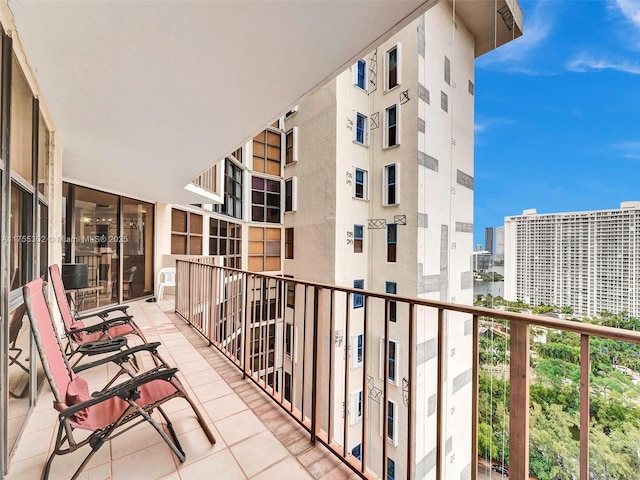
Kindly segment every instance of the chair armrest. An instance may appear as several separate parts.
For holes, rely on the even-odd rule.
[[[85,332],[86,333],[105,332],[111,328],[118,326],[125,325],[130,323],[130,318],[126,317],[118,317],[120,318],[107,319],[100,323],[79,328],[72,329],[66,332],[66,335],[69,336],[79,333]]]
[[[128,361],[130,356],[141,351],[148,351],[153,354],[157,353],[157,349],[160,345],[160,342],[154,342],[146,344],[139,345],[117,353],[113,355],[88,363],[80,365],[74,368],[74,373],[79,373],[83,371],[109,362],[113,362],[119,365]]]
[[[79,346],[77,350],[80,353],[91,356],[96,354],[111,353],[118,351],[127,346],[127,339],[124,337],[116,337],[108,340],[100,341],[88,342]]]
[[[178,368],[169,368],[161,370],[157,370],[145,373],[111,388],[100,392],[96,394],[92,398],[80,403],[71,406],[59,413],[59,418],[63,420],[84,409],[100,403],[110,398],[117,397],[127,400],[133,396],[137,396],[136,390],[141,386],[155,380],[161,380],[170,381],[177,372]]]
[[[106,318],[110,313],[118,311],[123,315],[127,317],[132,318],[133,317],[126,312],[130,305],[120,305],[111,307],[98,311],[91,312],[83,315],[77,315],[74,317],[78,320],[82,320],[94,317],[98,317],[102,319]]]

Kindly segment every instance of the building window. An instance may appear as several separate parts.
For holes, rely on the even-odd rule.
[[[386,52],[385,57],[385,65],[386,69],[385,82],[385,90],[392,89],[401,84],[401,45],[397,44]]]
[[[292,163],[297,162],[298,158],[297,152],[298,146],[297,135],[298,137],[298,127],[294,127],[286,133],[285,144],[285,165],[288,165]]]
[[[470,79],[468,82],[468,92],[472,95],[474,95],[475,88],[474,84]]]
[[[396,255],[397,251],[396,247],[398,242],[398,223],[388,223],[387,226],[387,262],[396,263]]]
[[[385,110],[385,147],[389,148],[400,144],[399,132],[398,117],[398,110],[399,110],[397,105],[392,105]]]
[[[355,135],[354,142],[363,145],[367,145],[367,139],[368,119],[366,116],[356,111],[355,120]]]
[[[451,85],[451,67],[450,60],[446,55],[444,58],[444,78],[445,82],[449,85]]]
[[[294,259],[294,228],[285,228],[285,259]]]
[[[446,93],[441,91],[441,107],[443,111],[448,112],[448,97]]]
[[[395,463],[391,458],[387,458],[387,480],[395,480]]]
[[[220,205],[215,205],[213,210],[219,213],[230,216],[234,218],[242,219],[243,177],[243,170],[227,157],[225,163],[224,188],[224,203]],[[242,158],[242,148],[235,152],[233,152]]]
[[[363,200],[367,200],[369,189],[367,183],[367,178],[368,174],[366,170],[362,170],[358,168],[356,168],[355,180],[354,185],[355,189],[354,196],[355,198],[359,198]]]
[[[399,204],[399,187],[397,183],[397,179],[399,171],[399,164],[395,163],[394,164],[386,165],[383,174],[384,175],[383,182],[383,202],[385,206],[395,205]]]
[[[362,365],[363,361],[364,346],[364,342],[363,333],[355,336],[351,337],[351,351],[352,349],[351,364],[352,368],[356,368]]]
[[[364,305],[364,295],[360,294],[353,294],[353,308],[362,308]],[[355,289],[364,289],[364,280],[362,279],[357,279],[359,280],[354,280],[353,284]]]
[[[387,425],[387,438],[395,447],[397,444],[397,423],[396,419],[397,413],[397,405],[393,400],[388,400]]]
[[[272,180],[254,176],[252,179],[252,221],[257,222],[280,223],[281,195],[280,197],[281,185],[279,180]]]
[[[362,419],[363,413],[363,391],[361,390],[350,394],[349,420],[350,425],[354,425]]]
[[[362,460],[361,444],[356,444],[358,445],[354,446],[352,450],[351,449],[351,454],[360,461]]]
[[[293,177],[285,180],[285,212],[297,211],[297,177]]]
[[[392,322],[396,322],[397,315],[397,305],[396,301],[392,300],[389,303],[389,320]],[[386,293],[391,294],[397,294],[397,282],[385,282],[385,289]]]
[[[389,340],[388,345],[387,359],[388,365],[388,380],[394,384],[398,384],[398,357],[399,347],[397,341],[393,340]],[[384,373],[385,339],[380,337],[380,348],[379,377],[384,379]]]
[[[355,71],[354,84],[361,89],[366,90],[367,88],[366,82],[367,80],[367,66],[365,60],[361,59],[357,63],[355,67]]]
[[[364,229],[363,225],[354,225],[354,231],[353,235],[354,239],[354,253],[363,253],[363,233]]]
[[[265,130],[253,138],[253,170],[256,172],[265,173],[276,176],[280,176],[281,158],[282,154],[281,149],[281,133],[269,130]]]
[[[285,400],[291,402],[291,383],[292,377],[290,373],[285,371],[284,376],[284,396]]]
[[[249,227],[249,236],[248,269],[251,271],[275,271],[280,270],[281,258],[281,228],[274,228]]]
[[[171,230],[171,254],[186,255],[202,255],[203,229],[203,219],[202,215],[176,209],[172,209]]]
[[[291,358],[293,342],[293,336],[294,328],[292,324],[287,323],[286,325],[285,336],[285,354],[290,358]]]
[[[224,256],[224,266],[241,269],[241,263],[242,253],[241,249],[242,241],[242,225],[214,218],[210,218],[209,225],[209,255],[218,256]]]
[[[287,305],[287,307],[291,308],[295,308],[295,294],[296,284],[293,282],[289,281],[286,283],[287,293],[286,299]]]

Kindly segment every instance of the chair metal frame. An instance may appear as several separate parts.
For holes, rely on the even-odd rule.
[[[161,406],[167,401],[178,397],[186,399],[195,414],[200,425],[211,444],[216,444],[216,439],[196,406],[176,376],[178,368],[169,368],[162,359],[161,365],[114,386],[110,386],[114,380],[110,381],[107,387],[98,392],[93,393],[90,398],[72,405],[67,405],[64,395],[70,383],[78,377],[77,373],[108,363],[115,363],[121,366],[127,362],[134,353],[141,351],[147,351],[154,355],[158,355],[157,349],[160,343],[141,345],[82,366],[73,370],[68,360],[54,326],[49,305],[44,295],[42,279],[36,279],[23,287],[24,300],[32,331],[45,374],[49,382],[54,398],[54,406],[59,412],[59,424],[54,448],[43,469],[42,480],[48,479],[54,456],[68,454],[90,444],[91,450],[72,476],[72,480],[76,479],[95,454],[106,442],[110,441],[141,423],[146,422],[150,423],[180,461],[184,463],[186,456],[168,416]],[[93,430],[89,436],[77,442],[73,434],[75,428],[88,429],[79,422],[75,415],[91,407],[116,398],[123,400],[127,405],[117,419],[109,424]],[[157,381],[170,383],[176,391],[142,406],[138,401],[145,397],[141,394],[150,383]],[[49,362],[56,362],[58,369],[63,361],[68,377],[62,378],[63,384],[59,385],[61,378],[59,370],[55,375]],[[150,416],[156,408],[165,422],[170,435],[163,430],[161,425]],[[45,341],[41,335],[40,328],[47,328]],[[55,337],[58,349],[51,345],[51,336]],[[65,387],[65,392],[59,390]]]

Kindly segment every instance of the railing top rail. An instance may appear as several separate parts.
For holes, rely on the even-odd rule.
[[[487,308],[405,296],[388,294],[361,289],[319,283],[273,275],[253,272],[227,267],[212,265],[197,258],[191,259],[176,259],[176,262],[195,264],[218,269],[250,275],[261,278],[273,279],[279,281],[289,281],[302,285],[353,294],[362,295],[373,298],[386,299],[409,304],[470,314],[532,325],[614,340],[640,344],[640,332],[612,327],[603,326],[536,315],[504,311]]]

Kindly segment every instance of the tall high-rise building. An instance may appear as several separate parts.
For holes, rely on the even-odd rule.
[[[549,214],[537,214],[535,210],[529,210],[520,215],[505,218],[505,297],[509,300],[521,300],[532,305],[550,304],[558,306],[571,306],[577,314],[592,316],[601,311],[617,313],[625,311],[634,316],[640,316],[640,202],[622,202],[620,209]]]
[[[495,253],[494,257],[495,263],[500,265],[504,263],[505,242],[504,237],[505,239],[505,233],[504,226],[496,227],[496,246]]]
[[[494,227],[486,227],[485,230],[485,250],[492,254],[494,253]]]
[[[475,2],[457,2],[455,13],[450,2],[439,2],[413,23],[355,62],[352,67],[299,104],[296,112],[286,118],[284,238],[286,245],[283,267],[285,275],[312,281],[429,299],[471,304],[473,300],[473,268],[470,261],[473,245],[474,64],[481,36],[490,32],[471,22]],[[471,362],[471,315],[449,313],[446,325],[448,364],[445,382],[447,457],[446,478],[470,478]],[[355,363],[345,371],[336,372],[334,389],[336,430],[349,418],[348,450],[356,457],[361,453],[361,418],[351,413],[359,408],[363,392],[385,388],[382,376],[374,375],[368,385],[362,385],[362,365]],[[435,392],[427,382],[418,384],[415,441],[416,479],[433,475],[436,441],[433,419]],[[435,376],[438,359],[434,348],[437,329],[437,312],[418,312],[418,353],[417,378]],[[389,331],[393,344],[388,361],[395,365],[408,349],[408,318],[398,318]],[[361,349],[364,313],[361,303],[350,306],[351,337],[340,347],[355,352]],[[366,341],[369,354],[384,364],[384,329]],[[388,383],[393,405],[403,405],[403,387],[399,377]],[[407,445],[392,439],[387,452],[390,459],[405,459]],[[391,424],[406,428],[403,410],[389,405]],[[368,440],[369,459],[382,459],[381,443]],[[338,301],[334,307],[336,322],[344,321],[345,305]],[[406,478],[405,461],[394,463],[395,478]],[[370,403],[370,414],[382,422],[382,404]],[[344,392],[344,375],[353,391]],[[382,435],[376,424],[370,435]],[[350,398],[353,404],[343,405],[342,398]],[[343,330],[345,325],[335,324],[335,332]],[[379,317],[385,314],[380,311],[370,314]]]

